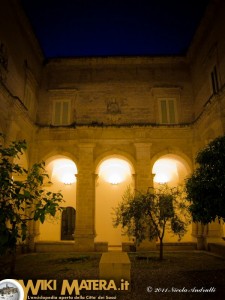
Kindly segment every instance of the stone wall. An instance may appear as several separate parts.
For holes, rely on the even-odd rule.
[[[52,102],[55,100],[71,100],[71,124],[102,124],[106,125],[113,124],[121,125],[126,124],[156,124],[160,123],[158,102],[158,98],[177,98],[178,123],[190,123],[192,120],[192,113],[191,109],[193,101],[192,89],[189,68],[185,58],[174,57],[149,58],[151,57],[121,57],[113,58],[108,57],[104,58],[59,59],[50,60],[43,70],[45,74],[39,108],[38,121],[41,125],[50,125],[52,121]]]
[[[64,155],[72,159],[78,167],[77,186],[77,250],[94,250],[95,222],[95,174],[97,166],[102,159],[113,155],[125,157],[133,165],[136,187],[145,190],[153,181],[152,168],[156,160],[167,153],[179,156],[188,167],[189,172],[193,170],[195,153],[216,136],[224,134],[225,126],[225,41],[224,37],[225,19],[224,20],[225,4],[223,0],[212,0],[195,36],[186,56],[180,57],[120,57],[51,59],[45,65],[40,48],[27,20],[17,1],[11,0],[3,0],[0,12],[0,46],[2,58],[0,69],[0,129],[6,136],[5,142],[17,139],[26,139],[28,143],[28,165],[41,160],[46,160],[55,155]],[[170,124],[162,124],[159,99],[176,99],[176,120]],[[54,126],[55,103],[68,100],[69,121],[61,126]],[[211,74],[216,66],[217,90],[213,91]],[[213,231],[209,228],[208,233],[217,235],[219,229]],[[38,233],[38,228],[34,227],[34,234]],[[198,235],[197,228],[194,234]]]
[[[33,33],[30,25],[25,15],[17,1],[11,0],[1,0],[0,21],[0,54],[1,58],[0,69],[0,94],[1,110],[0,127],[5,134],[11,139],[20,138],[28,138],[31,134],[30,128],[35,124],[38,99],[38,91],[41,77],[43,56],[38,43]],[[6,113],[1,113],[6,110]]]

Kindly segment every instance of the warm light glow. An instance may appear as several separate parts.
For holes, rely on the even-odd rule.
[[[52,177],[57,179],[58,181],[63,182],[63,183],[68,185],[74,183],[76,180],[75,174],[77,174],[77,170],[76,166],[71,160],[67,159],[58,159],[53,162],[53,168]]]
[[[116,185],[122,182],[123,180],[122,176],[119,174],[113,173],[115,174],[108,175],[108,177],[107,181],[114,185]]]
[[[161,159],[157,161],[154,165],[153,169],[153,173],[155,174],[154,178],[154,182],[164,184],[162,183],[167,183],[174,180],[177,180],[178,176],[176,161],[172,159],[168,159],[164,158],[166,159]]]
[[[75,174],[67,173],[66,172],[61,175],[61,180],[59,181],[63,182],[63,183],[68,185],[74,183],[75,181]]]
[[[99,176],[103,178],[105,181],[114,185],[116,185],[126,180],[127,176],[128,176],[131,174],[131,170],[129,164],[125,161],[121,159],[112,158],[105,161],[101,164],[99,171]]]
[[[160,184],[166,183],[170,181],[170,177],[167,175],[169,174],[157,173],[154,178],[154,181],[158,183],[162,183]]]

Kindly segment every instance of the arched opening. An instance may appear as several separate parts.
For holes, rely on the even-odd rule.
[[[154,174],[153,183],[154,187],[157,188],[162,184],[166,184],[170,187],[175,187],[184,184],[185,178],[190,174],[190,170],[188,163],[181,157],[177,155],[173,154],[168,154],[160,157],[154,164],[152,170],[153,176]],[[191,242],[193,238],[192,237],[192,225],[189,225],[188,230],[184,237],[182,238],[181,242]],[[168,231],[165,232],[164,242],[177,242],[178,238]]]
[[[46,162],[46,170],[49,176],[51,184],[46,184],[45,189],[49,190],[52,192],[61,192],[63,196],[64,201],[61,206],[66,209],[62,212],[59,212],[54,218],[50,216],[47,217],[45,222],[39,226],[39,241],[53,241],[68,240],[72,240],[75,228],[75,221],[76,199],[76,180],[77,168],[74,162],[69,158],[65,156],[58,156],[60,155],[49,158]]]
[[[95,242],[107,242],[110,248],[121,246],[122,242],[128,241],[128,237],[123,236],[122,232],[120,227],[114,228],[113,225],[113,210],[122,199],[122,197],[129,185],[132,189],[134,187],[133,176],[133,169],[131,164],[126,159],[119,157],[114,156],[106,159],[100,163],[97,169],[97,173],[98,175],[96,183],[96,202],[95,223],[96,235]]]
[[[154,182],[154,186],[157,186],[157,184],[167,183],[169,186],[176,186],[180,184],[184,183],[184,179],[187,177],[190,172],[190,170],[188,165],[185,160],[177,155],[171,154],[161,156],[154,164],[153,167],[152,172],[154,176],[153,180]]]

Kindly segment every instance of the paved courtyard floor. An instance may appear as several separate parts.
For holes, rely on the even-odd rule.
[[[73,282],[82,283],[84,288],[80,291],[80,296],[76,296],[75,292],[76,288],[72,290],[71,294],[69,299],[111,299],[124,300],[167,299],[215,299],[219,300],[225,299],[225,259],[205,252],[195,251],[187,252],[165,252],[163,261],[158,261],[158,253],[154,252],[133,253],[129,253],[131,264],[131,282],[129,291],[101,290],[94,290],[97,286],[90,285],[90,290],[88,290],[88,280],[99,280],[99,264],[101,253],[42,253],[26,254],[18,256],[14,278],[26,281],[30,279],[34,284],[39,280],[54,280],[57,287],[55,291],[53,281],[46,290],[40,289],[35,299],[51,299],[46,297],[56,296],[53,300],[60,299],[63,282],[67,281],[70,286]],[[7,270],[9,262],[5,259],[0,261],[1,279],[7,278]]]

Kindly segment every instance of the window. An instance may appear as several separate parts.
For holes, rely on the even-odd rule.
[[[62,212],[61,229],[61,240],[72,240],[74,239],[75,225],[76,212],[74,208],[72,207],[68,207]]]
[[[53,125],[69,125],[70,123],[70,101],[68,100],[55,100],[53,104]]]
[[[163,99],[159,99],[159,105],[160,119],[160,123],[165,124],[173,124],[177,123],[176,103],[176,99],[172,98],[161,98]]]
[[[215,94],[219,92],[219,86],[218,79],[217,70],[216,66],[214,66],[212,71],[211,74],[211,82],[212,94]]]

